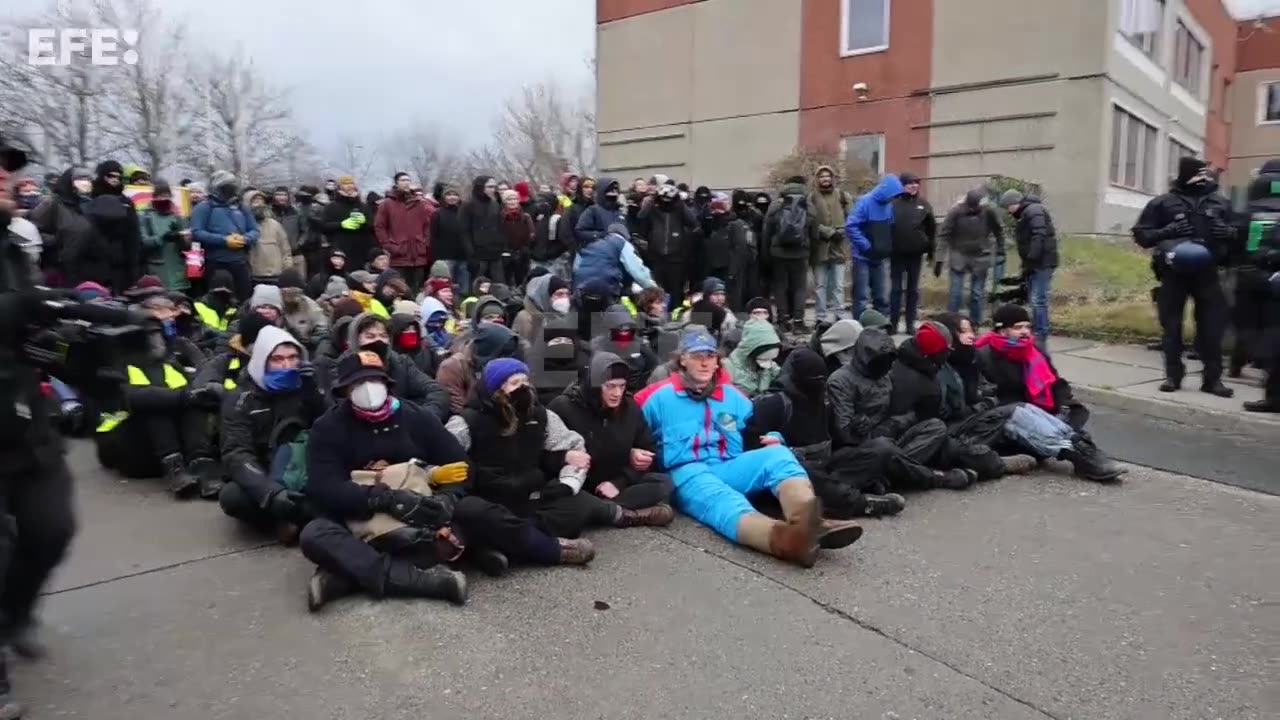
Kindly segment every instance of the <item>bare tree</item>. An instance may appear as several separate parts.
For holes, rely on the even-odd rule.
[[[418,121],[392,134],[382,142],[382,155],[385,160],[385,169],[389,175],[399,171],[410,172],[425,188],[436,182],[458,182],[463,171],[464,157],[448,149],[449,142],[427,122]]]
[[[111,26],[136,28],[140,35],[134,49],[139,54],[135,64],[122,66],[116,78],[118,85],[118,101],[104,107],[104,115],[113,124],[132,155],[144,160],[152,173],[158,175],[178,159],[179,148],[189,141],[193,128],[195,100],[188,77],[186,24],[167,22],[154,0],[135,0],[121,12],[114,4],[105,4],[105,18]]]
[[[580,173],[593,172],[596,160],[594,114],[586,94],[572,93],[553,80],[526,86],[506,102],[502,113],[495,124],[491,141],[469,154],[469,164],[483,171],[510,179],[527,179],[536,183],[554,183],[562,172],[571,169]]]
[[[106,110],[119,102],[119,66],[93,66],[87,49],[72,57],[68,65],[32,65],[27,58],[27,33],[34,28],[74,28],[99,27],[109,24],[106,19],[114,10],[108,0],[51,0],[44,11],[2,26],[9,40],[0,50],[0,124],[21,130],[31,137],[45,167],[87,166],[128,146],[106,114]]]
[[[371,181],[370,175],[379,157],[380,151],[376,143],[361,140],[350,134],[345,134],[338,139],[339,156],[338,161],[342,173],[351,175],[362,185]]]
[[[286,90],[273,88],[261,79],[251,60],[238,51],[225,59],[210,58],[205,64],[206,70],[195,79],[197,94],[193,109],[192,132],[181,153],[183,161],[210,176],[214,170],[224,169],[236,175],[243,184],[255,184],[277,171],[308,144],[292,121]]]

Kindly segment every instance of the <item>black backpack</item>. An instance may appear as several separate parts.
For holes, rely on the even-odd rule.
[[[807,199],[802,195],[788,195],[783,198],[782,205],[778,213],[778,231],[776,235],[776,242],[780,247],[795,248],[803,247],[807,242],[810,217]]]

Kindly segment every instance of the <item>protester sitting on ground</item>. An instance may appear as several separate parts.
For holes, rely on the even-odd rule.
[[[492,281],[487,277],[482,275],[475,277],[468,292],[459,305],[459,312],[462,318],[469,321],[474,311],[475,305],[481,298],[489,295],[492,288]]]
[[[206,285],[207,291],[193,306],[196,316],[208,331],[205,335],[205,340],[197,344],[205,351],[211,351],[216,348],[220,339],[228,332],[230,324],[238,311],[233,282],[231,275],[227,270],[216,270],[209,274]]]
[[[977,363],[974,326],[967,317],[956,313],[943,313],[934,318],[951,329],[953,340],[952,350],[939,376],[943,392],[942,417],[948,424],[952,437],[988,445],[1001,454],[1017,454],[1025,457],[1022,464],[1032,467],[1039,461],[1055,458],[1074,449],[1072,441],[1075,432],[1064,422],[1029,403],[1016,403],[998,406],[994,397],[985,392],[991,388],[983,379]],[[1099,452],[1078,458],[1085,464],[1093,462],[1094,466],[1085,468],[1086,474],[1095,477],[1117,476],[1122,472]]]
[[[543,328],[540,340],[526,347],[524,359],[531,368],[530,384],[534,389],[540,404],[545,407],[578,379],[582,368],[586,367],[590,359],[589,343],[578,342],[578,331],[570,319],[565,319]]]
[[[659,358],[637,332],[637,320],[621,305],[613,305],[605,313],[605,332],[591,339],[590,350],[593,355],[600,353],[610,353],[620,358],[629,367],[628,392],[637,393],[647,384],[649,376],[659,364]]]
[[[701,296],[691,304],[691,315],[694,321],[706,325],[713,335],[723,341],[725,334],[733,330],[737,324],[737,319],[726,304],[726,285],[720,278],[708,277],[703,281]]]
[[[391,256],[389,251],[380,247],[376,247],[369,250],[366,263],[363,269],[376,277],[390,269],[390,262]]]
[[[424,287],[424,293],[418,297],[417,302],[421,307],[425,307],[428,300],[434,300],[444,309],[446,316],[442,329],[451,336],[459,332],[460,318],[456,305],[456,296],[451,280],[446,277],[430,277]]]
[[[845,522],[823,523],[821,505],[801,464],[776,434],[759,441],[768,446],[746,452],[744,435],[753,411],[750,401],[732,385],[721,365],[716,340],[704,329],[691,329],[682,336],[677,374],[642,391],[636,399],[661,451],[658,463],[672,475],[678,507],[732,541],[804,567],[815,565],[819,549],[838,549],[854,543],[863,533],[859,525]],[[754,510],[746,496],[767,490],[779,499],[785,520],[779,522]]]
[[[470,313],[468,317],[468,330],[473,329],[485,323],[507,326],[505,303],[494,295],[483,295],[475,299],[470,305]]]
[[[519,517],[526,518],[545,533],[559,538],[563,549],[562,563],[585,564],[595,556],[590,541],[577,539],[586,527],[619,525],[625,513],[620,505],[581,492],[590,462],[582,436],[568,429],[560,417],[539,404],[530,380],[529,366],[513,358],[496,358],[484,366],[481,379],[463,411],[449,420],[445,427],[468,454],[471,470],[470,493],[503,506]]]
[[[889,408],[890,417],[900,417],[910,413],[918,422],[943,418],[943,387],[938,377],[945,364],[953,343],[951,332],[946,326],[935,321],[928,321],[919,325],[916,334],[900,343],[890,377],[892,385]],[[974,442],[964,435],[950,434],[940,452],[928,463],[932,468],[945,470],[957,467],[973,471],[979,480],[997,479],[1010,472],[1028,473],[1036,466],[1030,457],[1022,456],[1002,458],[986,444]]]
[[[832,439],[837,453],[845,452],[843,461],[859,467],[873,468],[866,474],[876,476],[876,468],[884,479],[884,486],[872,488],[879,494],[896,491],[942,488],[961,490],[969,487],[977,478],[977,473],[960,469],[944,471],[933,469],[929,466],[938,462],[949,438],[946,425],[939,419],[919,421],[912,410],[895,416],[890,412],[893,390],[891,374],[898,353],[891,338],[882,331],[865,329],[858,337],[850,363],[831,374],[827,384]]]
[[[612,502],[624,509],[615,524],[624,527],[641,525],[666,526],[674,519],[674,512],[669,504],[673,488],[670,476],[657,471],[655,465],[656,445],[639,407],[628,389],[632,368],[617,355],[607,352],[594,353],[580,379],[550,403],[549,410],[560,417],[568,428],[585,438],[585,450],[590,457],[590,465],[581,495]]]
[[[524,350],[519,338],[503,325],[490,322],[480,325],[457,339],[452,353],[441,365],[437,373],[437,380],[448,392],[451,412],[460,414],[465,406],[480,373],[489,361],[499,357],[523,358]]]
[[[1039,408],[1070,426],[1074,432],[1071,450],[1060,453],[1058,458],[1072,463],[1078,476],[1101,482],[1117,480],[1124,470],[1113,464],[1103,455],[1084,428],[1090,412],[1074,398],[1069,382],[1060,376],[1050,360],[1033,345],[1031,315],[1020,305],[1003,305],[992,314],[993,330],[976,340],[977,364],[984,378],[994,385],[994,396],[1000,405],[1026,403]]]
[[[772,324],[764,320],[753,318],[744,323],[741,341],[728,357],[725,365],[734,386],[750,399],[767,392],[781,373],[777,360],[780,352],[781,342]]]
[[[229,324],[227,333],[222,335],[218,344],[217,352],[224,352],[227,348],[227,342],[239,332],[239,326],[248,314],[257,314],[267,318],[270,324],[292,331],[286,325],[283,312],[284,304],[283,295],[277,286],[261,284],[255,286],[249,300],[243,305]]]
[[[411,359],[391,350],[391,332],[389,321],[369,313],[364,313],[354,318],[348,327],[347,342],[347,352],[372,351],[382,357],[388,374],[397,388],[397,397],[404,401],[418,404],[434,414],[442,422],[451,415],[449,390],[419,369]],[[321,386],[333,385],[322,381]]]
[[[526,342],[535,343],[541,338],[543,327],[566,317],[571,310],[572,297],[568,281],[551,274],[544,274],[529,280],[525,292],[523,306],[512,325],[512,330]]]
[[[429,377],[434,378],[437,373],[442,358],[434,343],[423,331],[417,313],[393,313],[389,326],[392,351],[410,360],[418,369]]]
[[[308,281],[306,289],[308,296],[314,299],[318,299],[323,295],[331,279],[335,277],[342,278],[345,284],[346,267],[347,259],[345,254],[341,249],[333,248],[329,252],[326,266],[319,269]]]
[[[490,575],[502,575],[510,561],[551,565],[588,559],[581,552],[586,541],[559,541],[494,504],[468,494],[466,452],[431,413],[391,395],[393,386],[379,355],[364,351],[342,357],[337,384],[342,400],[314,423],[307,446],[306,496],[320,515],[303,529],[299,544],[304,556],[318,566],[308,586],[308,606],[314,613],[330,602],[359,590],[375,597],[416,597],[444,599],[459,605],[467,600],[466,577],[445,565],[466,558]]]
[[[273,532],[283,544],[293,544],[309,518],[300,487],[287,487],[285,477],[292,450],[291,446],[327,408],[329,404],[317,386],[314,374],[309,367],[306,350],[298,340],[282,329],[269,325],[258,331],[245,371],[246,380],[224,400],[221,412],[221,445],[223,462],[231,481],[222,488],[218,501],[224,513],[264,532]]]
[[[906,506],[901,495],[866,495],[861,490],[875,486],[880,474],[879,467],[833,462],[831,438],[827,421],[828,411],[826,396],[827,373],[824,359],[808,348],[798,348],[789,355],[783,366],[776,390],[755,398],[750,426],[745,434],[749,448],[759,447],[759,439],[778,432],[806,470],[827,517],[843,518],[897,514]]]
[[[858,321],[861,325],[863,329],[874,329],[879,330],[887,335],[893,336],[894,328],[888,317],[879,311],[872,308],[868,308],[859,316]]]
[[[438,361],[443,362],[454,340],[456,324],[451,317],[448,308],[438,299],[434,297],[426,297],[420,305],[419,320],[425,335],[431,342],[438,356]]]
[[[358,301],[365,311],[383,318],[389,318],[390,313],[386,306],[374,295],[377,289],[377,277],[368,271],[362,270],[357,270],[347,275],[347,282],[350,296]]]
[[[861,323],[850,319],[841,319],[834,323],[823,333],[814,335],[810,342],[810,348],[823,358],[828,371],[828,376],[840,368],[848,365],[853,355],[853,349],[863,330]]]
[[[328,335],[329,321],[319,303],[306,295],[303,290],[302,273],[295,267],[289,267],[280,274],[278,285],[282,296],[284,320],[285,324],[299,341],[308,349],[313,349]]]
[[[220,478],[208,430],[211,416],[217,412],[221,399],[222,388],[214,384],[192,386],[185,367],[196,361],[190,355],[199,353],[193,347],[181,358],[176,348],[176,306],[159,287],[159,292],[143,297],[138,309],[150,315],[159,326],[150,330],[145,351],[130,353],[123,367],[117,368],[126,379],[121,407],[104,409],[94,436],[98,460],[102,466],[134,480],[164,476],[172,493],[177,498],[189,498],[203,490],[206,495],[212,494]]]

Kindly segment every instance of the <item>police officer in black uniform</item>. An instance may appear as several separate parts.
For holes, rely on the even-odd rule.
[[[19,655],[33,656],[39,652],[32,633],[34,625],[33,607],[52,570],[62,559],[76,529],[71,496],[71,478],[64,456],[64,445],[51,419],[52,408],[42,392],[39,373],[22,360],[22,344],[28,322],[41,320],[48,311],[33,283],[33,267],[17,236],[8,230],[13,211],[12,175],[27,163],[24,153],[9,146],[0,137],[0,579],[0,633]],[[21,717],[21,707],[12,700],[3,653],[0,649],[0,720]]]
[[[1280,413],[1280,158],[1265,162],[1248,188],[1245,225],[1239,235],[1238,254],[1241,258],[1237,275],[1236,307],[1237,341],[1241,346],[1240,354],[1233,353],[1232,371],[1249,356],[1268,370],[1264,400],[1244,403],[1244,409],[1253,412]]]
[[[1201,390],[1227,399],[1235,393],[1222,383],[1222,341],[1228,310],[1217,268],[1227,260],[1231,243],[1236,235],[1229,203],[1218,191],[1218,185],[1204,160],[1187,157],[1179,161],[1177,177],[1170,191],[1150,201],[1143,210],[1132,232],[1138,245],[1155,253],[1155,262],[1160,265],[1161,288],[1157,297],[1159,319],[1162,327],[1166,377],[1159,390],[1171,393],[1180,389],[1185,373],[1182,355],[1184,349],[1182,325],[1187,299],[1194,299],[1195,334],[1197,351],[1204,365]]]

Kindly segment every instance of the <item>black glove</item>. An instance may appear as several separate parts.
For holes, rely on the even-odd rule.
[[[933,274],[935,278],[941,277],[943,267],[943,263],[940,261],[936,261],[933,266]]]
[[[573,492],[572,488],[558,480],[549,483],[539,491],[535,491],[529,499],[547,502],[568,498],[572,496]]]
[[[302,504],[304,497],[301,493],[284,488],[273,493],[268,499],[266,508],[271,517],[277,520],[286,522],[298,519],[302,513]]]
[[[204,409],[216,409],[220,407],[222,394],[222,387],[214,383],[207,383],[206,385],[192,389],[187,391],[185,402],[188,406]]]
[[[1192,236],[1195,232],[1194,228],[1188,220],[1184,217],[1180,217],[1160,230],[1160,236],[1165,239],[1171,239]]]
[[[393,489],[383,484],[378,484],[370,494],[369,507],[371,511],[385,513],[413,527],[426,528],[436,528],[447,524],[451,519],[453,508],[453,498],[447,495],[424,496],[411,491],[400,489]]]
[[[1226,240],[1233,238],[1236,234],[1236,228],[1224,223],[1215,223],[1212,229],[1212,233],[1215,239]]]

